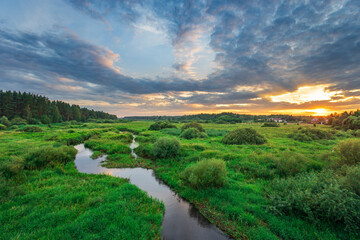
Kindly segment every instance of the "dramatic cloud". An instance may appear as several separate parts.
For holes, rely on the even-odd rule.
[[[360,0],[263,1],[126,1],[67,0],[53,4],[62,5],[61,9],[50,5],[46,8],[54,12],[59,11],[59,24],[50,30],[46,28],[43,32],[24,31],[24,27],[14,24],[12,19],[1,19],[0,32],[0,75],[3,89],[26,90],[76,102],[80,104],[108,110],[120,115],[165,114],[178,114],[196,112],[236,111],[246,113],[265,113],[284,112],[325,114],[329,111],[338,111],[357,108],[360,101]],[[139,69],[148,69],[146,58],[156,71],[135,72]],[[104,28],[93,25],[85,25],[90,20],[100,22]],[[81,25],[66,21],[67,17],[74,17]],[[22,18],[21,13],[13,13],[13,18]],[[39,4],[50,4],[40,0]],[[8,2],[2,9],[12,4]],[[43,24],[38,23],[40,30]]]

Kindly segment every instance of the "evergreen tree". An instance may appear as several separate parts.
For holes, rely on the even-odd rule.
[[[7,127],[11,126],[10,125],[10,122],[6,116],[2,116],[0,119],[0,124],[2,124],[6,126]]]
[[[97,111],[81,108],[77,105],[71,105],[61,101],[50,101],[48,98],[34,94],[17,92],[5,91],[0,90],[0,116],[6,116],[1,120],[8,123],[10,118],[15,124],[24,124],[26,121],[30,123],[35,123],[41,120],[42,122],[51,123],[49,122],[56,123],[66,120],[67,121],[73,120],[80,121],[85,121],[89,119],[116,119],[116,116],[101,111]]]

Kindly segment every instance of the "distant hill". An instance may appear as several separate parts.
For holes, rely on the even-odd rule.
[[[18,117],[26,120],[30,124],[35,124],[40,122],[45,123],[54,123],[73,120],[80,121],[86,121],[90,119],[117,119],[116,115],[109,114],[102,111],[96,111],[81,107],[77,105],[73,105],[60,101],[51,101],[46,97],[25,92],[5,91],[0,90],[0,116],[6,116],[9,120]]]

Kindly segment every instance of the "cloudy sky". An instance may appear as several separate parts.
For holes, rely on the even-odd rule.
[[[250,114],[270,114],[277,113],[315,115],[323,115],[332,112],[360,108],[360,0],[261,0],[178,1],[164,0],[144,1],[122,0],[101,1],[95,0],[2,0],[0,4],[0,89],[32,92],[98,110],[102,110],[122,116],[145,115],[175,115],[217,112],[232,112]]]

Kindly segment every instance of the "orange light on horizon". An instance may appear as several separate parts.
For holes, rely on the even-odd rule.
[[[326,89],[332,85],[329,84],[321,84],[323,85],[305,86],[299,87],[296,91],[290,92],[283,94],[274,96],[270,96],[271,101],[274,102],[284,102],[300,104],[302,103],[314,101],[318,101],[331,100],[333,96],[337,96],[342,92],[340,91],[329,91]]]

